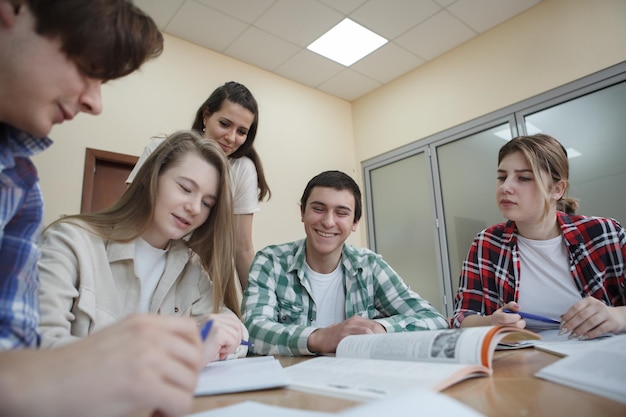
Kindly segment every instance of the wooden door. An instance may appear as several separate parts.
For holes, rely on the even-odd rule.
[[[88,148],[86,148],[85,163],[83,182],[81,213],[85,213],[97,211],[108,207],[118,200],[127,187],[125,181],[139,158],[135,156]]]

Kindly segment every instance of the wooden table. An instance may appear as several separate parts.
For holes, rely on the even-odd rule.
[[[626,405],[611,400],[534,377],[535,372],[561,358],[554,355],[531,348],[517,350],[496,352],[493,361],[494,374],[490,377],[473,378],[454,385],[442,392],[487,416],[500,417],[560,416],[575,417],[581,416],[604,417],[626,417]],[[286,407],[331,412],[343,410],[358,404],[354,401],[322,396],[285,389],[270,390],[222,395],[199,397],[195,398],[192,412],[199,412],[234,404],[243,401],[254,401]],[[308,358],[279,357],[282,366],[290,366]]]

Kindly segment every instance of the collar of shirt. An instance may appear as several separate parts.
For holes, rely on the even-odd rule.
[[[6,169],[15,167],[15,157],[30,157],[43,151],[53,144],[52,140],[47,137],[41,138],[36,138],[29,134],[21,130],[15,128],[9,125],[0,123],[0,142],[3,146],[0,146],[0,171]]]

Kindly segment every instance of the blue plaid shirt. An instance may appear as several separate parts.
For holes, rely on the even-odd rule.
[[[253,354],[312,355],[307,346],[308,336],[320,326],[311,325],[316,319],[316,307],[311,295],[310,281],[306,274],[305,261],[305,240],[267,247],[257,253],[251,266],[248,285],[244,294],[243,307],[243,320],[249,330]],[[431,330],[449,327],[446,319],[427,301],[411,290],[381,256],[367,249],[344,244],[341,261],[346,298],[345,309],[346,319],[356,315],[378,321],[389,332]]]
[[[0,351],[22,347],[36,347],[39,343],[38,325],[39,321],[38,291],[39,287],[37,264],[39,253],[37,246],[42,224],[43,202],[36,169],[30,158],[50,146],[52,142],[49,138],[37,139],[19,130],[4,124],[0,124]]]

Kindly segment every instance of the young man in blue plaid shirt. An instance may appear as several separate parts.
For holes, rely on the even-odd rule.
[[[243,317],[254,345],[252,351],[257,354],[306,355],[334,352],[341,339],[346,335],[439,329],[448,327],[446,319],[427,302],[409,288],[391,267],[377,254],[367,249],[354,247],[345,243],[351,232],[356,231],[362,211],[360,190],[355,181],[343,172],[326,170],[309,181],[301,198],[300,208],[306,234],[306,239],[284,244],[268,246],[257,253],[250,269],[249,282],[244,294]]]
[[[75,343],[49,350],[37,350],[39,316],[37,263],[39,251],[37,246],[42,219],[43,203],[36,170],[30,156],[46,149],[52,142],[47,137],[53,125],[68,121],[81,112],[97,115],[101,112],[101,83],[132,73],[147,59],[158,56],[162,51],[163,39],[154,21],[126,0],[0,0],[0,416],[129,416],[147,413],[172,417],[184,415],[190,410],[199,369],[204,365],[204,350],[195,321],[189,318],[142,315],[134,316]]]

